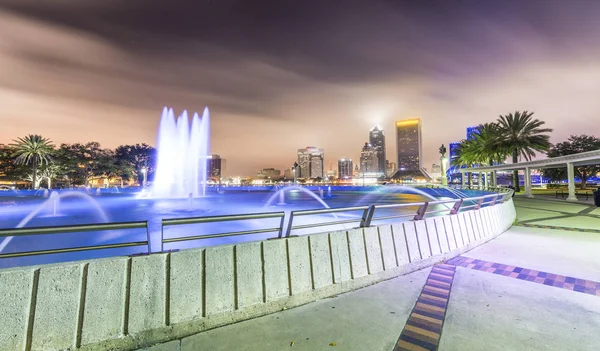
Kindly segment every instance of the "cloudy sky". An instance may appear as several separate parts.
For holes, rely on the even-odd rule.
[[[251,1],[231,0],[175,1],[141,0],[0,0],[0,144],[32,132],[51,138],[55,143],[97,141],[106,147],[139,142],[154,144],[161,110],[166,104],[177,110],[199,111],[209,105],[212,119],[211,151],[227,159],[229,175],[250,174],[263,167],[287,168],[295,161],[297,149],[309,145],[325,148],[326,166],[344,156],[356,159],[372,125],[379,124],[387,133],[388,159],[395,160],[393,121],[414,116],[422,117],[425,167],[436,161],[438,145],[463,138],[466,126],[494,120],[498,115],[517,110],[529,110],[555,130],[551,141],[558,142],[573,134],[600,134],[600,1],[572,0],[439,1],[357,0]]]

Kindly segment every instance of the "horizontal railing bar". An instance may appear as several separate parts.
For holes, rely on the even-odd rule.
[[[293,211],[294,216],[301,216],[319,214],[323,214],[343,212],[355,211],[368,209],[369,206],[356,206],[352,207],[332,208],[325,209],[309,210],[305,210]]]
[[[24,236],[29,235],[52,234],[57,234],[75,232],[83,232],[107,230],[124,229],[147,228],[147,221],[140,221],[138,222],[129,222],[107,223],[92,224],[72,225],[60,226],[34,227],[18,228],[0,229],[0,237],[11,236]]]
[[[406,203],[394,204],[374,205],[376,209],[392,208],[411,207],[413,206],[417,207],[421,206],[425,204],[425,202],[420,202],[416,203]]]
[[[398,218],[406,217],[415,216],[415,213],[410,213],[412,214],[393,215],[389,216],[375,217],[372,218],[372,221],[378,220],[382,220]]]
[[[443,210],[439,210],[429,211],[425,212],[425,215],[433,213],[441,213],[443,212],[448,213],[449,209],[441,209]]]
[[[280,218],[285,216],[285,212],[281,211],[282,212],[273,212],[253,214],[243,215],[225,215],[221,216],[199,217],[178,218],[168,219],[162,219],[162,226],[176,225],[187,224],[204,223],[219,222],[241,220],[261,219],[274,218]]]
[[[50,254],[77,252],[94,250],[107,249],[120,248],[136,246],[148,245],[148,241],[141,241],[137,242],[133,242],[114,244],[87,246],[72,248],[53,249],[32,251],[21,252],[9,253],[0,254],[0,258],[13,258],[27,256],[32,256]]]
[[[181,237],[163,239],[163,243],[168,243],[194,240],[215,238],[231,236],[237,236],[242,235],[264,233],[280,231],[282,228],[267,228],[265,229],[259,229],[255,230],[241,231],[225,233],[219,233],[202,235]]]
[[[359,222],[363,219],[359,218],[355,218],[357,219],[349,220],[337,221],[321,223],[294,226],[293,225],[292,230],[301,229],[313,228],[318,227],[335,225]]]

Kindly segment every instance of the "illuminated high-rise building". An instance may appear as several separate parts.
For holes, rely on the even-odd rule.
[[[385,139],[385,135],[384,131],[377,126],[376,126],[371,129],[369,136],[369,144],[375,149],[378,159],[377,170],[371,170],[371,172],[376,172],[381,175],[385,175],[386,171],[386,158]]]
[[[424,170],[422,164],[422,151],[421,128],[421,121],[419,117],[418,118],[403,120],[396,122],[396,135],[397,157],[397,171],[392,178],[407,180],[424,179],[431,179]]]
[[[352,159],[343,158],[338,161],[338,174],[339,179],[347,179],[352,178],[353,174],[353,163]]]
[[[212,154],[207,157],[207,178],[212,178],[217,180],[223,177],[224,160],[220,156],[216,154]]]
[[[372,175],[376,176],[379,172],[378,150],[371,145],[371,144],[366,142],[361,151],[360,160],[360,170],[363,175]]]
[[[467,140],[471,140],[474,139],[474,134],[478,133],[478,126],[472,126],[466,128],[466,138]]]
[[[314,147],[307,147],[304,149],[298,149],[298,165],[299,165],[297,174],[298,178],[311,179],[320,178],[324,178],[324,150]]]

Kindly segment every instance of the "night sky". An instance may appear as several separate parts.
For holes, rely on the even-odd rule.
[[[424,164],[429,170],[432,162],[438,162],[438,145],[464,138],[466,126],[495,120],[499,114],[528,109],[554,129],[552,142],[560,142],[571,134],[600,134],[600,0],[523,1],[398,1],[321,1],[238,1],[222,0],[194,1],[120,0],[0,0],[0,144],[30,133],[42,134],[57,143],[97,141],[106,147],[143,142],[154,144],[161,110],[166,104],[177,110],[200,111],[208,104],[212,119],[211,151],[227,159],[228,175],[252,175],[262,167],[288,168],[296,158],[296,150],[309,145],[325,148],[326,169],[340,157],[351,157],[356,161],[370,129],[377,123],[386,131],[388,159],[395,162],[393,121],[418,115],[423,120]]]

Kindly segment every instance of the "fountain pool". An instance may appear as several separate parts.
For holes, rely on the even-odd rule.
[[[333,186],[330,191],[325,187],[231,187],[207,188],[206,196],[162,199],[139,197],[140,189],[103,189],[99,191],[52,191],[48,197],[34,196],[32,192],[6,192],[0,193],[0,228],[52,226],[111,222],[148,221],[152,251],[158,251],[162,219],[283,211],[288,213],[295,210],[346,207],[369,204],[378,204],[420,202],[446,198],[457,198],[456,193],[442,189],[416,189],[408,187],[392,186],[366,187]],[[5,253],[145,240],[148,234],[142,229],[133,229],[29,236],[0,238],[0,253]],[[255,229],[279,226],[279,218],[215,223],[184,225],[165,228],[164,237],[186,236]],[[0,259],[0,268],[7,267],[140,253],[148,251],[146,247],[139,247],[70,253],[66,254]],[[181,242],[166,245],[165,249],[178,249],[266,239],[278,235],[275,233],[258,234]],[[338,219],[361,218],[362,211],[298,217],[293,224],[322,223]],[[292,232],[299,235],[358,227],[358,223],[341,226],[328,226]],[[383,216],[395,211],[415,212],[415,208],[381,210],[377,215]],[[483,193],[479,191],[464,191],[469,196],[478,196]],[[321,197],[321,188],[327,196]]]

